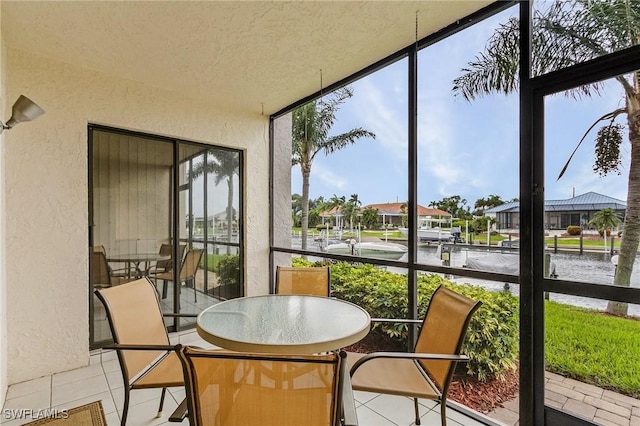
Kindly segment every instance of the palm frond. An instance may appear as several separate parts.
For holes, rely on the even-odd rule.
[[[613,122],[617,116],[621,114],[626,113],[626,109],[622,108],[613,111],[608,113],[604,115],[599,118],[589,127],[580,140],[574,149],[558,176],[557,181],[563,176],[567,169],[572,159],[580,146],[592,129],[599,123],[606,120],[610,120]]]

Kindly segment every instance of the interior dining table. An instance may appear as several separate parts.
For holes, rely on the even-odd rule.
[[[297,295],[270,295],[244,297],[221,302],[204,310],[198,315],[196,324],[198,334],[209,343],[225,349],[244,352],[292,354],[309,354],[326,352],[343,348],[358,342],[368,334],[370,327],[370,317],[366,310],[352,303],[340,299],[317,296]]]
[[[157,253],[131,253],[129,254],[115,254],[107,256],[107,261],[111,263],[125,263],[126,267],[125,268],[127,272],[127,277],[131,278],[132,276],[131,272],[133,269],[135,277],[140,277],[144,275],[144,271],[146,271],[146,267],[150,262],[154,262],[171,259],[171,256]],[[141,269],[139,265],[144,262],[145,268]]]

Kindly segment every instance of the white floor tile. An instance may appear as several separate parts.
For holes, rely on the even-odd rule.
[[[415,417],[414,404],[412,399],[405,397],[389,395],[383,395],[378,396],[367,403],[366,406],[396,424],[403,426],[409,425],[415,422]],[[427,413],[430,409],[420,405],[420,417]]]
[[[103,375],[103,368],[100,364],[92,365],[52,375],[52,387],[56,387],[92,377]]]
[[[358,421],[358,424],[364,426],[396,426],[396,424],[385,418],[379,414],[372,410],[366,406],[361,406],[356,409]]]
[[[32,393],[39,392],[51,388],[51,376],[46,376],[40,378],[11,385],[8,389],[6,399],[14,398]]]
[[[113,400],[111,393],[107,391],[98,394],[85,397],[77,400],[71,401],[52,407],[54,409],[69,409],[97,401],[101,402],[105,415],[111,413],[117,413],[116,407]]]
[[[357,404],[358,403],[365,404],[372,400],[373,399],[379,395],[371,392],[355,391],[354,392],[354,398]]]
[[[119,361],[116,359],[113,360],[105,361],[102,362],[103,372],[108,373],[115,371],[121,372]]]
[[[113,412],[115,413],[105,414],[105,418],[108,426],[120,426],[120,419],[117,412]]]
[[[20,396],[6,400],[4,406],[4,410],[19,410],[23,409],[28,410],[28,409],[37,410],[51,407],[51,390],[50,389],[43,389],[39,391]]]
[[[90,396],[109,391],[108,385],[104,374],[87,378],[83,380],[68,383],[58,386],[54,386],[52,390],[51,405],[55,406],[78,400]]]
[[[127,426],[153,426],[162,424],[168,422],[169,417],[178,406],[172,398],[165,398],[165,401],[161,418],[156,417],[159,401],[159,399],[154,399],[138,404],[130,406],[127,418]]]
[[[124,385],[123,379],[121,371],[114,371],[112,372],[106,373],[105,377],[106,377],[108,384],[109,388],[112,390],[118,389],[122,389]]]
[[[20,426],[26,423],[33,421],[33,420],[29,418],[21,419],[17,419],[7,420],[4,416],[1,420],[0,418],[0,424],[3,426]]]
[[[441,426],[441,416],[439,410],[432,410],[421,416],[420,420],[421,422],[421,426]],[[452,421],[447,417],[447,426],[460,426],[460,424],[456,422]],[[414,421],[410,424],[415,425],[415,418]]]
[[[95,352],[97,353],[92,353],[90,354],[90,358],[89,365],[93,365],[100,364],[101,362],[101,356],[99,352]]]
[[[132,390],[130,393],[130,410],[135,406],[146,403],[153,400],[156,405],[154,413],[157,412],[161,393],[161,389],[142,389]],[[119,413],[121,413],[124,405],[124,387],[112,391],[114,402]],[[174,399],[167,395],[165,398],[165,404],[168,399]]]
[[[117,362],[117,352],[113,350],[106,350],[108,351],[103,351],[101,354],[101,358],[103,363],[107,361],[116,360]]]

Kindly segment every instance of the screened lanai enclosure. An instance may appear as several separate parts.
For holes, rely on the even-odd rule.
[[[120,284],[146,276],[155,283],[164,313],[198,313],[216,301],[242,296],[243,289],[242,227],[243,153],[237,150],[95,126],[89,126],[89,224],[90,294],[94,301],[90,305],[91,348],[95,348],[110,340],[111,336],[103,306],[93,294],[94,290]],[[178,330],[191,325],[195,319],[169,318],[166,322],[170,330]]]

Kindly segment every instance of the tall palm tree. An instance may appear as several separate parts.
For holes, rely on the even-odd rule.
[[[300,164],[302,176],[302,194],[303,200],[302,223],[302,250],[307,249],[307,244],[309,209],[309,179],[314,158],[320,151],[328,155],[349,145],[362,138],[375,138],[375,134],[362,128],[356,128],[335,136],[330,136],[329,133],[336,120],[336,113],[341,105],[349,98],[353,97],[353,92],[348,86],[335,91],[324,100],[310,102],[294,110],[292,116],[292,165]]]
[[[600,1],[578,0],[573,2],[557,1],[547,8],[537,11],[533,18],[532,53],[532,71],[534,75],[539,75],[608,54],[640,43],[640,2],[623,0]],[[612,172],[617,172],[620,165],[621,126],[615,123],[615,119],[626,116],[631,156],[629,167],[627,205],[618,264],[613,285],[629,286],[640,237],[640,75],[636,72],[631,75],[614,77],[624,92],[625,105],[598,118],[577,144],[576,151],[587,135],[599,123],[604,122],[604,126],[597,132],[594,170],[603,175]],[[488,42],[485,51],[477,56],[453,83],[453,92],[470,101],[480,96],[494,92],[511,93],[518,88],[519,23],[516,18],[511,18],[497,29]],[[602,86],[595,83],[574,89],[566,94],[577,98],[598,94]],[[627,311],[627,305],[619,302],[609,302],[607,309],[610,313],[624,315]],[[558,180],[567,168],[572,155],[559,175]]]
[[[233,222],[235,218],[235,211],[233,207],[234,195],[234,190],[233,177],[239,173],[239,157],[237,152],[217,149],[212,149],[207,152],[212,156],[212,161],[207,160],[195,164],[189,176],[192,181],[205,173],[212,173],[214,177],[214,185],[219,185],[222,181],[226,180],[228,191],[226,214],[227,228],[227,241],[231,242],[233,227]],[[227,252],[228,254],[231,246],[227,246]]]
[[[357,217],[360,211],[360,207],[362,203],[359,199],[357,194],[352,194],[350,198],[345,205],[348,206],[348,210],[345,208],[345,218],[348,218],[350,222],[350,229],[353,230],[353,221],[355,217]]]

